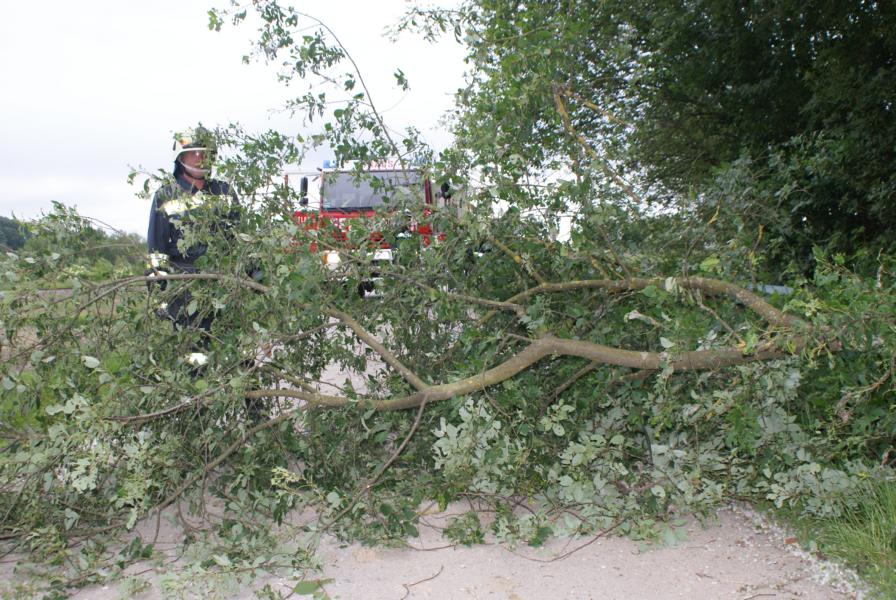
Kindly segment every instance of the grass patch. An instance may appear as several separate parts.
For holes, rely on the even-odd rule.
[[[819,532],[818,541],[820,549],[852,566],[861,574],[886,598],[896,598],[896,481],[876,481],[867,485],[866,493],[862,494],[860,503],[856,510],[822,526]]]
[[[859,574],[872,588],[873,598],[896,598],[896,481],[876,480],[867,483],[859,495],[859,503],[855,510],[835,519],[794,520],[792,515],[782,515],[800,530],[802,539],[814,542],[820,552],[826,556],[835,559],[856,570]]]

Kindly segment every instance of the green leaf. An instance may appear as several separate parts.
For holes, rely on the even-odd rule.
[[[79,520],[80,515],[76,512],[70,509],[71,508],[66,508],[64,512],[65,518],[65,529],[70,530],[75,523]]]
[[[323,579],[319,580],[302,581],[298,583],[293,587],[292,591],[297,594],[302,595],[314,595],[317,591],[322,589],[322,586],[333,581],[333,579]]]
[[[705,259],[700,263],[699,267],[701,271],[706,272],[711,272],[715,271],[720,263],[719,257],[712,256]]]
[[[655,299],[658,295],[658,289],[653,285],[649,285],[640,291],[641,294],[648,298]]]
[[[222,567],[232,567],[232,562],[227,556],[219,554],[211,556],[215,563]]]
[[[527,541],[528,545],[534,547],[538,547],[542,546],[552,533],[551,527],[545,525],[541,525],[536,530],[532,536]]]
[[[90,369],[96,369],[100,365],[100,361],[96,358],[92,356],[85,355],[80,358],[84,366]]]

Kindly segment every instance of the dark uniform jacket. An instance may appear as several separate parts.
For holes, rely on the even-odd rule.
[[[237,198],[227,183],[214,179],[208,180],[204,189],[200,190],[192,185],[182,174],[177,174],[174,182],[160,188],[154,195],[149,220],[147,243],[149,252],[167,254],[173,266],[192,271],[194,261],[206,252],[206,245],[199,244],[182,250],[178,246],[178,241],[183,237],[182,228],[191,225],[198,212],[211,213],[213,217],[213,229],[226,229],[235,224],[239,218]]]

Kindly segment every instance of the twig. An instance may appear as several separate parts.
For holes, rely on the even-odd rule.
[[[579,370],[557,388],[551,394],[543,403],[543,407],[546,407],[553,403],[562,393],[580,379],[602,364],[597,361],[592,361],[588,364]]]
[[[354,507],[355,503],[359,500],[362,495],[370,491],[382,475],[394,462],[403,451],[418,428],[427,402],[424,400],[419,406],[415,419],[410,430],[399,446],[392,454],[388,460],[358,489],[351,499],[342,510],[333,517],[329,521],[322,529],[323,532],[328,529]]]
[[[439,570],[435,574],[431,576],[409,584],[402,584],[406,591],[401,600],[405,600],[410,594],[410,587],[432,580],[439,576],[443,571],[445,565],[440,565]]]
[[[154,511],[160,511],[169,506],[197,481],[219,465],[257,433],[287,420],[296,414],[306,409],[301,406],[284,413],[275,418],[259,424],[249,429],[241,438],[230,445],[212,461],[205,466],[201,472],[190,477],[179,486],[166,498],[151,509],[150,514]]]
[[[203,396],[197,396],[177,405],[150,413],[128,416],[115,416],[105,417],[104,419],[110,421],[139,425],[146,422],[159,418],[176,414],[197,404]]]
[[[636,204],[640,205],[645,202],[634,191],[631,186],[618,174],[607,163],[587,141],[580,133],[576,132],[571,123],[569,115],[564,102],[560,96],[560,90],[559,86],[554,86],[554,93],[555,104],[563,122],[564,127],[567,131],[583,148],[590,157],[594,160],[599,161],[606,174],[610,176],[625,192]]]
[[[540,284],[545,284],[547,281],[531,264],[510,248],[492,235],[488,235],[489,241],[491,242],[503,252],[507,255],[516,263],[522,267],[528,274]]]
[[[139,425],[148,421],[176,414],[188,408],[201,406],[202,400],[212,396],[225,387],[224,385],[219,385],[176,405],[150,413],[145,413],[137,415],[125,415],[104,417],[105,420],[124,423],[128,424]],[[249,373],[253,372],[258,367],[253,367]],[[234,369],[234,365],[228,372]]]
[[[301,333],[287,336],[278,339],[279,342],[292,342],[301,341],[310,337],[315,334],[337,326],[338,322],[329,322],[317,326]]]
[[[700,308],[708,312],[733,336],[741,343],[745,343],[743,339],[714,309],[705,305],[698,294],[697,303]]]
[[[556,86],[562,94],[572,99],[576,100],[591,110],[599,113],[608,120],[622,125],[629,126],[629,123],[617,117],[611,113],[601,108],[596,104],[586,99],[572,91],[567,87],[563,86]]]
[[[449,298],[461,301],[497,309],[501,309],[513,311],[519,316],[525,315],[525,309],[522,305],[509,302],[505,302],[486,299],[476,297],[449,291],[440,291],[414,279],[397,273],[390,273],[386,276],[396,278],[426,290],[444,295]]]
[[[353,317],[342,311],[333,308],[329,308],[322,311],[328,315],[337,318],[352,330],[357,336],[382,357],[385,362],[398,372],[415,388],[419,391],[424,390],[430,387],[427,383],[422,380],[418,375],[409,369],[398,360],[397,357],[372,335],[363,328]]]
[[[643,200],[636,194],[632,188],[616,171],[611,168],[607,161],[600,157],[583,136],[574,130],[570,118],[560,94],[560,87],[554,86],[554,98],[557,109],[566,130],[585,150],[592,159],[600,163],[604,171],[615,183],[621,187],[630,198],[638,205],[644,204]],[[615,259],[625,273],[627,278],[631,278],[632,274],[616,252],[607,233],[601,225],[597,222],[597,228]]]
[[[152,543],[150,545],[155,546],[158,541],[159,534],[160,534],[161,521],[162,515],[160,510],[156,516],[156,524]]]
[[[439,546],[431,548],[419,548],[414,546],[410,544],[406,544],[407,547],[413,550],[421,552],[426,552],[437,551],[447,549],[453,549],[457,547],[457,544],[450,544],[442,546]]]
[[[297,377],[291,375],[278,368],[271,365],[262,365],[262,369],[272,372],[282,379],[310,393],[316,393],[319,391],[306,381]]]
[[[367,86],[361,71],[352,56],[330,27],[322,21],[311,15],[295,11],[295,14],[303,16],[317,23],[329,33],[341,49],[345,56],[352,65],[368,100],[368,104],[383,133],[392,149],[398,158],[403,170],[407,167],[403,155],[400,151],[398,146],[389,133],[389,131],[381,115],[373,103],[373,99]]]
[[[546,293],[554,293],[571,291],[579,289],[601,289],[609,293],[639,291],[651,286],[664,287],[668,281],[683,289],[697,289],[710,294],[727,296],[751,309],[771,324],[781,327],[809,330],[811,328],[807,322],[793,315],[789,315],[776,308],[755,294],[737,285],[715,279],[696,277],[656,278],[601,279],[577,280],[539,285],[514,295],[505,302],[518,302],[531,296]],[[493,312],[479,320],[481,326],[494,316]]]
[[[624,523],[629,517],[627,517],[620,519],[609,528],[600,532],[588,541],[558,556],[548,559],[542,559],[524,556],[511,551],[514,554],[526,560],[542,563],[551,563],[565,559],[575,553],[592,544],[603,537],[607,535]]]
[[[382,357],[384,361],[397,371],[414,387],[418,390],[426,389],[428,385],[417,375],[401,363],[398,358],[353,318],[345,312],[332,308],[324,308],[323,313],[337,319],[347,326],[363,341]],[[261,293],[270,293],[270,287],[240,276],[211,272],[209,273],[193,273],[173,274],[154,276],[135,276],[116,281],[110,284],[115,290],[126,285],[141,283],[164,281],[183,281],[200,280],[227,281],[235,283]]]

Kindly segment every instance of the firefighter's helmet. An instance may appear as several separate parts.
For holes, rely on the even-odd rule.
[[[216,143],[214,137],[210,131],[200,125],[194,128],[189,128],[175,134],[173,148],[173,160],[177,163],[181,154],[188,151],[199,150],[206,152],[209,161],[213,161],[217,151]]]

